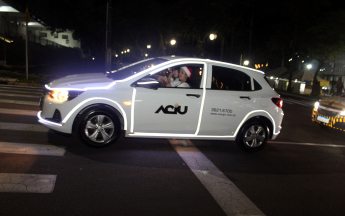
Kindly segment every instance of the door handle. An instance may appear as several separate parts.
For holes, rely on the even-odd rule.
[[[186,94],[186,96],[190,97],[190,96],[198,98],[201,96],[198,94]]]
[[[240,96],[241,99],[244,99],[251,100],[251,97],[249,96]]]

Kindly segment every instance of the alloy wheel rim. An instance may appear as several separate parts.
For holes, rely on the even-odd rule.
[[[261,125],[253,125],[248,128],[244,135],[244,141],[246,146],[251,148],[255,148],[261,146],[264,142],[266,137],[266,133],[264,129]]]
[[[114,123],[113,122],[108,116],[104,115],[95,115],[87,121],[87,122],[84,129],[86,137],[92,141],[98,143],[106,143],[110,140],[114,133],[115,129]]]

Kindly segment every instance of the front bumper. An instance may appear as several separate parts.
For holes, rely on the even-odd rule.
[[[37,113],[38,121],[45,126],[50,129],[64,133],[71,134],[71,130],[69,126],[64,124],[65,123],[57,123],[53,121],[50,121],[45,119],[41,116],[42,112],[43,111],[40,111]]]
[[[47,91],[45,91],[41,98],[39,103],[40,111],[37,113],[38,121],[42,124],[50,129],[64,133],[69,134],[73,133],[72,132],[71,120],[64,122],[62,121],[63,117],[65,117],[70,103],[67,102],[63,103],[57,103],[48,99],[47,96]]]
[[[337,116],[329,116],[320,114],[314,107],[312,115],[312,121],[321,125],[329,127],[337,130],[344,131],[345,131],[345,116],[335,115]],[[328,118],[328,124],[327,122],[326,118],[327,120]]]

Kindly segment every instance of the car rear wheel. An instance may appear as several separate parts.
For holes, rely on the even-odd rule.
[[[102,147],[110,144],[116,142],[120,135],[120,128],[118,119],[110,112],[106,110],[92,110],[87,112],[82,116],[81,121],[78,127],[78,133],[83,142],[90,146],[97,147]]]
[[[258,122],[249,122],[243,126],[236,138],[236,142],[240,148],[241,148],[246,151],[252,152],[261,150],[266,144],[267,142],[268,136],[267,127],[265,124]]]

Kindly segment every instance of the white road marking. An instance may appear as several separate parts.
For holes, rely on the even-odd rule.
[[[52,193],[54,189],[57,175],[28,174],[5,173],[0,173],[0,192],[6,192],[29,193]]]
[[[43,93],[43,91],[28,91],[27,89],[19,90],[20,91],[13,90],[7,89],[9,90],[3,89],[0,88],[0,92],[7,93],[23,93],[33,95],[37,95],[38,97],[42,95]]]
[[[273,141],[268,141],[268,143],[277,144],[283,144],[296,145],[300,145],[315,146],[332,147],[344,148],[345,146],[345,145],[329,144],[325,144],[309,143],[303,143],[293,142],[289,142]]]
[[[0,122],[0,130],[7,130],[24,131],[41,132],[48,132],[49,130],[49,129],[39,124],[30,124],[18,123],[14,123]]]
[[[44,88],[42,87],[38,87],[28,86],[24,86],[14,85],[12,86],[8,85],[0,84],[0,88],[9,89],[17,89],[15,88],[20,89],[26,89],[24,88],[30,89],[34,89],[41,90]]]
[[[0,99],[0,103],[8,103],[15,104],[28,105],[39,106],[39,102],[37,99],[37,102],[29,101],[24,101],[14,100],[10,100]]]
[[[283,98],[283,103],[285,102],[289,102],[305,106],[312,106],[315,104],[313,103],[308,101],[298,100],[293,99],[289,98],[287,99]]]
[[[64,155],[66,151],[64,146],[45,145],[35,144],[20,143],[4,142],[0,142],[0,153],[22,154],[35,155],[59,156],[60,156]]]
[[[39,111],[22,110],[14,109],[10,109],[0,108],[0,114],[9,114],[20,115],[33,116],[37,116],[37,112]]]
[[[40,98],[40,96],[37,96],[29,94],[14,94],[4,93],[0,93],[0,96],[16,97],[21,97],[36,98]]]
[[[191,170],[204,186],[210,193],[226,214],[226,215],[231,216],[260,215],[264,215],[261,210],[257,208],[255,204],[250,201],[224,174],[203,154],[196,148],[190,140],[184,140],[168,139],[176,151],[188,166]]]

